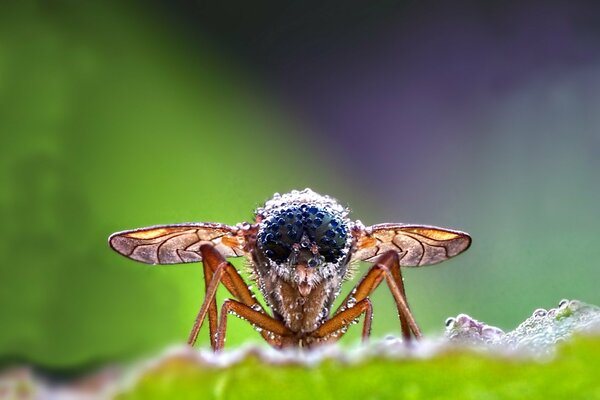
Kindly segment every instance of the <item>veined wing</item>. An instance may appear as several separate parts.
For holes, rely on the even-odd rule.
[[[429,265],[438,263],[455,256],[468,249],[471,243],[471,238],[467,233],[459,231],[430,226],[393,224],[388,223],[375,225],[363,229],[356,233],[356,249],[350,261],[357,261],[361,260],[371,262],[376,261],[377,257],[386,252],[392,250],[398,253],[401,266],[414,267]]]
[[[245,243],[244,236],[239,234],[240,229],[223,224],[211,223],[182,223],[184,224],[161,225],[142,228],[114,233],[109,238],[109,244],[112,249],[121,254],[134,260],[149,264],[170,264],[194,262],[201,261],[200,246],[204,244],[212,244],[225,257],[235,257],[245,255],[244,247]]]

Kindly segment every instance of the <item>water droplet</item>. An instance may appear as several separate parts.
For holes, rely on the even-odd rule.
[[[540,309],[536,309],[533,313],[533,316],[536,317],[542,317],[546,316],[547,312],[547,310],[542,308],[538,308]]]
[[[559,308],[563,309],[567,307],[568,306],[570,301],[567,299],[562,299],[559,303]]]
[[[357,302],[355,298],[353,297],[349,297],[346,303],[347,307],[350,308],[354,307],[355,306]]]
[[[583,303],[577,300],[571,300],[568,305],[567,307],[570,311],[575,312],[579,310],[583,307]]]

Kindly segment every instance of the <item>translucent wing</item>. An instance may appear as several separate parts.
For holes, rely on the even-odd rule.
[[[414,267],[435,264],[457,255],[466,250],[471,245],[471,238],[467,233],[453,230],[429,226],[392,224],[379,224],[359,230],[355,233],[356,241],[356,249],[352,257],[352,261],[375,261],[378,256],[390,250],[396,251],[399,255],[401,266]]]
[[[125,256],[134,260],[149,264],[170,264],[194,262],[201,261],[200,246],[207,243],[212,244],[224,257],[233,257],[245,255],[244,247],[245,241],[243,235],[237,234],[241,229],[222,224],[210,223],[186,223],[184,224],[161,225],[114,233],[109,238],[109,244],[112,249]]]

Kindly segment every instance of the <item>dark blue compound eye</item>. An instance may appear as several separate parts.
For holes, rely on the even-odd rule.
[[[265,220],[257,238],[259,247],[268,258],[278,263],[284,262],[288,259],[295,244],[301,244],[302,238],[307,237],[311,242],[316,244],[320,255],[328,262],[337,262],[342,255],[347,243],[347,227],[342,218],[338,214],[322,209],[318,206],[302,204],[298,206],[279,211]]]
[[[286,261],[292,251],[287,247],[274,241],[270,242],[266,242],[263,247],[265,248],[264,252],[266,256],[274,261],[281,262]]]
[[[347,239],[347,228],[342,219],[334,214],[320,209],[315,215],[315,220],[309,220],[305,226],[305,230],[308,235],[317,245],[319,250],[319,254],[324,257],[326,262],[337,262],[342,255],[342,250],[346,247]]]

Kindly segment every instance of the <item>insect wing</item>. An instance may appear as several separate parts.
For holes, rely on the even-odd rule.
[[[357,238],[356,249],[352,257],[352,261],[376,261],[377,257],[386,252],[392,250],[398,253],[401,266],[414,267],[429,265],[438,263],[455,256],[468,249],[471,243],[471,237],[464,232],[429,226],[393,224],[377,224],[359,231]]]
[[[121,254],[134,260],[149,264],[175,264],[201,261],[200,246],[207,243],[211,244],[225,257],[234,257],[244,255],[244,236],[237,235],[238,229],[224,224],[208,223],[186,223],[184,224],[161,225],[114,233],[109,238],[109,244],[112,249]]]

